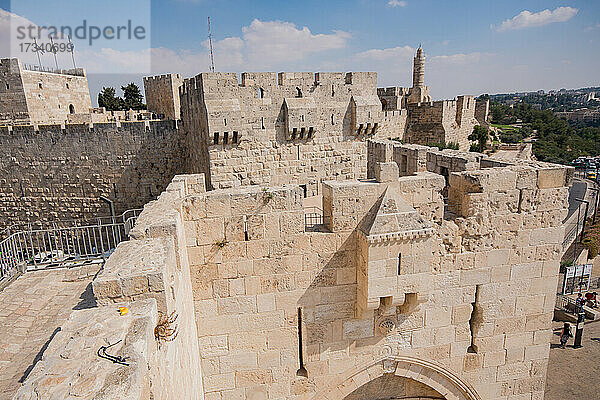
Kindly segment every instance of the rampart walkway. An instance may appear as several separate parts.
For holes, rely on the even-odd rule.
[[[0,292],[0,400],[10,400],[35,363],[41,356],[45,348],[74,309],[92,307],[96,305],[89,285],[100,265],[96,264],[72,269],[61,269],[31,272],[22,275]]]

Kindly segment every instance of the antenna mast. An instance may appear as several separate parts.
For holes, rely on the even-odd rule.
[[[212,38],[211,28],[210,21],[210,17],[208,17],[208,36],[210,48],[210,59],[211,63],[210,70],[211,72],[215,72],[214,55],[213,51]]]
[[[58,51],[54,44],[53,39],[51,35],[49,35],[49,36],[51,43],[51,52],[53,53],[56,67],[57,70],[59,70],[57,59],[57,57],[56,55]]]
[[[74,55],[74,44],[72,43],[70,35],[68,37],[70,46],[71,48],[71,53],[73,65],[74,69],[78,68],[76,66]]]

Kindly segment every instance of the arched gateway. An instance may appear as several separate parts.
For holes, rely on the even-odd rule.
[[[377,400],[402,399],[406,400],[420,398],[455,400],[482,400],[472,387],[463,381],[451,371],[435,363],[411,357],[389,356],[353,368],[343,373],[328,386],[313,396],[312,400],[357,400],[362,399]]]

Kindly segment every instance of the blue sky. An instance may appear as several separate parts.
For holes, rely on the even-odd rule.
[[[101,84],[119,85],[123,79],[141,82],[140,77],[148,74],[142,66],[144,55],[151,54],[151,73],[178,72],[187,77],[208,70],[207,33],[207,16],[212,17],[216,70],[237,72],[262,70],[275,71],[377,71],[380,86],[410,86],[412,55],[421,42],[427,56],[426,81],[434,98],[451,98],[459,94],[474,94],[529,90],[600,86],[600,1],[480,1],[388,0],[318,1],[155,0],[150,3],[142,0],[122,1],[112,8],[109,0],[98,2],[75,0],[54,0],[51,6],[22,6],[30,0],[15,0],[12,10],[7,0],[0,0],[0,7],[40,25],[54,23],[56,19],[64,18],[70,4],[75,4],[92,18],[108,21],[127,16],[150,27],[151,37],[143,45],[153,50],[115,44],[110,52],[105,49],[113,43],[102,43],[93,49],[80,48],[77,56],[90,72],[89,78],[94,98]],[[115,66],[117,74],[101,74],[104,65]],[[143,18],[147,8],[150,12],[150,24]],[[127,2],[131,10],[122,8]]]

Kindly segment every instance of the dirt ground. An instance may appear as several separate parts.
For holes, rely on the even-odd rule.
[[[569,341],[565,349],[559,348],[559,335],[563,323],[553,322],[554,333],[551,346],[545,394],[545,400],[591,400],[600,399],[600,378],[598,374],[600,370],[600,320],[585,324],[583,333],[582,348],[577,349],[573,348],[573,337]],[[575,336],[575,328],[573,323],[572,332]]]

